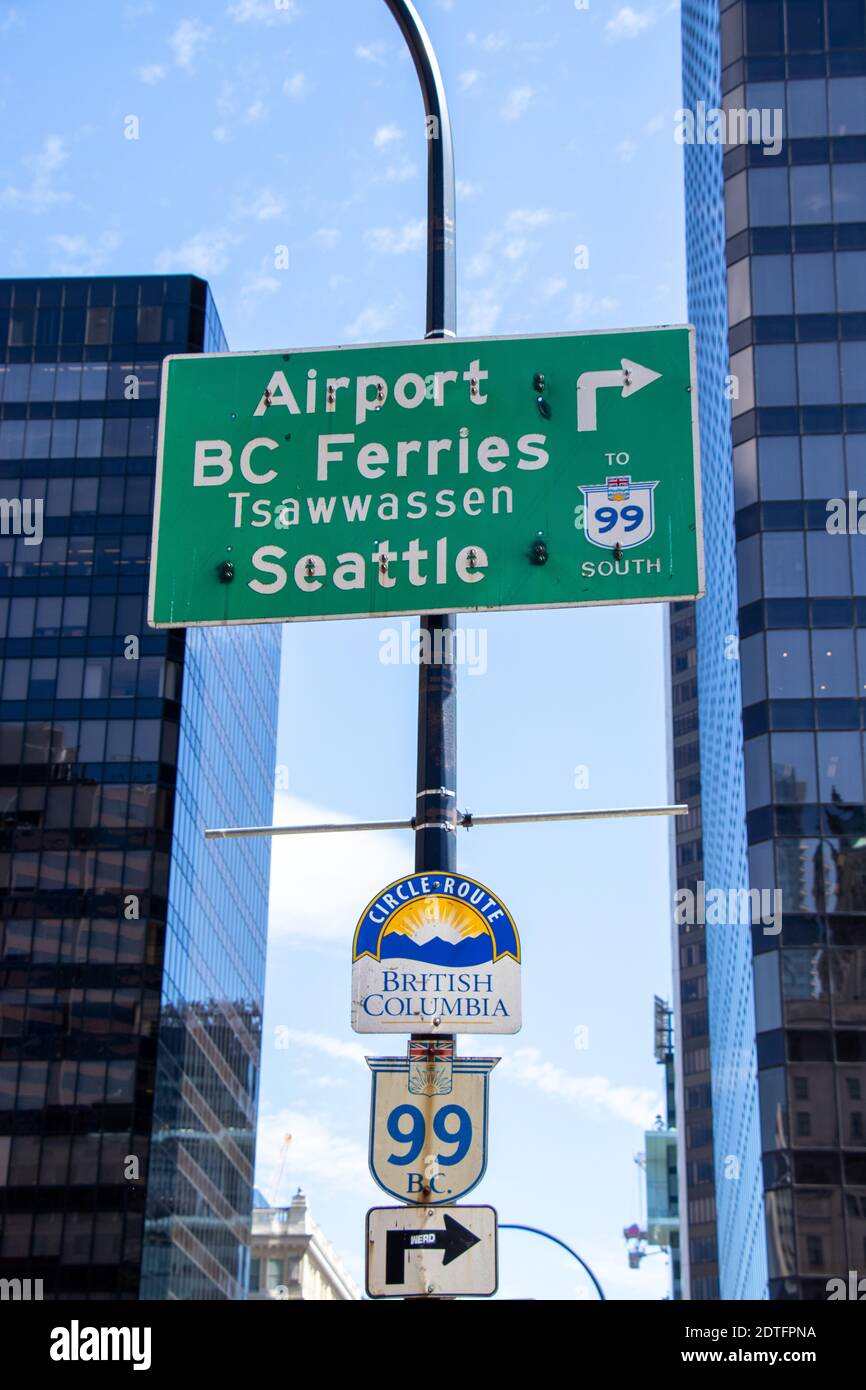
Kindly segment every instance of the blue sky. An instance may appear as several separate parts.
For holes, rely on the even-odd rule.
[[[415,75],[383,0],[302,0],[279,11],[272,1],[93,0],[85,7],[30,1],[0,8],[0,253],[3,275],[195,272],[210,280],[232,349],[285,348],[421,337],[424,324],[425,131]],[[673,135],[680,100],[679,15],[676,5],[563,0],[418,0],[444,69],[454,125],[458,188],[458,332],[468,336],[624,327],[685,321],[681,154]],[[492,1078],[490,1163],[476,1199],[498,1206],[502,1220],[545,1226],[581,1250],[614,1298],[659,1299],[668,1287],[664,1256],[628,1271],[621,1228],[641,1216],[637,1167],[643,1128],[661,1108],[661,1074],[652,1057],[652,994],[670,995],[668,829],[665,821],[479,829],[460,835],[459,866],[501,894],[521,928],[525,958],[523,1032],[463,1049],[503,1056]],[[486,670],[460,672],[458,802],[478,812],[666,802],[663,607],[644,606],[461,619],[486,646]],[[410,834],[275,842],[259,1157],[259,1186],[272,1195],[282,1134],[292,1133],[280,1198],[303,1186],[317,1220],[360,1280],[365,1208],[382,1197],[365,1170],[370,1081],[363,1054],[401,1051],[391,1040],[353,1036],[349,1026],[350,939],[358,912],[381,886],[413,866]],[[413,809],[416,668],[381,661],[386,624],[373,620],[286,627],[275,819],[406,817]],[[502,1233],[501,1294],[555,1299],[592,1296],[578,1267],[543,1241]],[[588,268],[575,268],[575,247],[588,248]],[[574,787],[576,766],[586,766],[589,786]],[[277,1047],[277,1028],[289,1029],[289,1047]]]

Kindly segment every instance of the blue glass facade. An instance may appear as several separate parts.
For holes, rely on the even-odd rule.
[[[687,226],[688,315],[696,327],[704,540],[706,549],[707,595],[696,607],[703,862],[703,876],[708,888],[748,884],[748,875],[741,702],[738,663],[730,658],[738,630],[730,412],[725,270],[725,225],[721,145],[684,145]],[[763,1297],[766,1287],[766,1264],[761,1251],[762,1201],[750,928],[732,925],[706,933],[720,1297],[724,1299]],[[693,111],[702,100],[710,110],[721,106],[718,12],[713,3],[683,4],[684,107]]]
[[[229,1298],[245,1296],[266,926],[268,849],[207,844],[200,833],[207,824],[271,818],[280,629],[152,633],[145,620],[160,363],[165,354],[226,347],[208,287],[194,276],[0,281],[0,637],[0,1275],[42,1279],[46,1299]]]
[[[696,608],[703,868],[707,890],[752,888],[782,894],[780,920],[706,927],[720,1293],[724,1298],[825,1299],[828,1279],[866,1266],[866,894],[864,872],[863,694],[866,689],[866,555],[864,537],[828,531],[828,503],[866,485],[866,6],[846,0],[687,0],[683,7],[685,107],[757,113],[784,138],[685,145],[690,313],[698,328],[707,596]]]

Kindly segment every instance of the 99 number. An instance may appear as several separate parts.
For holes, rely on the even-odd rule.
[[[471,1117],[463,1107],[452,1104],[443,1107],[435,1113],[432,1123],[433,1134],[443,1147],[454,1149],[450,1154],[439,1153],[435,1155],[437,1163],[445,1167],[459,1163],[466,1155],[471,1145],[473,1129]],[[398,1146],[408,1146],[405,1154],[392,1153],[388,1158],[389,1163],[399,1166],[406,1166],[416,1161],[424,1147],[427,1134],[427,1125],[424,1115],[417,1107],[407,1104],[396,1107],[388,1116],[387,1125],[388,1134]]]
[[[601,524],[598,527],[598,534],[605,534],[611,531],[620,520],[625,523],[624,528],[626,533],[632,532],[640,526],[644,518],[644,509],[636,504],[630,504],[619,510],[615,507],[609,506],[598,508],[594,513],[596,521]]]

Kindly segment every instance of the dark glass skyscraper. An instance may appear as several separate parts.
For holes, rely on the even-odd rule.
[[[145,620],[160,364],[166,353],[218,350],[226,346],[209,290],[198,278],[178,277],[0,281],[0,808],[0,1275],[42,1280],[46,1299],[235,1298],[246,1296],[270,849],[267,843],[205,843],[204,826],[271,819],[280,629],[271,627],[152,632]]]
[[[725,113],[727,143],[696,139],[685,146],[689,314],[697,326],[707,595],[695,608],[702,864],[705,889],[781,891],[781,920],[769,900],[748,925],[709,923],[706,934],[720,1291],[723,1298],[826,1299],[828,1279],[866,1268],[866,921],[864,750],[866,703],[866,536],[828,528],[828,501],[866,495],[866,5],[857,0],[683,0],[684,106]],[[732,122],[753,111],[752,137],[731,137]]]

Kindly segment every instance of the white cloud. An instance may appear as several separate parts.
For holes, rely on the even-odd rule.
[[[609,296],[597,296],[589,292],[578,292],[573,297],[570,309],[570,315],[574,322],[578,324],[600,315],[608,315],[619,308],[619,300]]]
[[[316,230],[313,235],[313,239],[318,246],[325,250],[333,250],[338,243],[341,237],[340,229],[323,227]]]
[[[340,1191],[372,1197],[379,1192],[369,1175],[367,1150],[365,1145],[340,1133],[332,1124],[329,1117],[315,1116],[287,1107],[274,1113],[260,1115],[257,1128],[256,1167],[262,1178],[260,1184],[269,1200],[285,1202],[286,1172],[291,1183],[291,1190],[300,1185],[309,1197],[314,1217],[317,1209],[316,1197],[319,1192]],[[283,1168],[283,1182],[279,1193],[274,1192],[273,1185],[281,1168],[282,1150],[286,1135],[292,1136]]]
[[[380,337],[393,322],[398,306],[394,304],[389,305],[371,304],[364,308],[345,330],[347,338],[352,341],[371,341]],[[400,876],[405,871],[406,855],[405,849],[401,849],[398,854],[395,847],[390,878],[382,881],[389,881]],[[382,832],[370,832],[373,838],[382,839]],[[354,841],[364,838],[360,833],[351,835]],[[374,885],[370,893],[370,897],[377,891]],[[340,928],[340,939],[344,936]]]
[[[47,236],[45,240],[50,256],[49,270],[52,274],[67,275],[92,275],[104,268],[119,245],[121,238],[115,230],[107,230],[93,240],[82,234],[71,235],[58,233]]]
[[[631,162],[638,150],[638,144],[629,138],[625,138],[616,146],[616,153],[619,159],[623,162]]]
[[[424,244],[426,233],[426,218],[404,223],[401,228],[381,227],[370,229],[366,234],[365,238],[371,249],[382,254],[399,255],[418,249]]]
[[[548,225],[554,221],[555,215],[551,210],[545,208],[527,209],[514,209],[508,214],[506,226],[512,231],[523,230],[535,230]]]
[[[404,130],[393,124],[388,124],[377,129],[374,134],[373,139],[374,148],[379,149],[384,148],[389,144],[404,138]]]
[[[494,333],[502,312],[503,306],[495,288],[487,287],[473,293],[467,305],[464,300],[463,321],[461,332],[465,337],[486,336]]]
[[[467,91],[476,85],[480,77],[479,71],[474,69],[464,71],[458,75],[458,80],[463,91]]]
[[[360,1043],[346,1042],[331,1035],[308,1031],[286,1029],[287,1040],[300,1046],[322,1052],[332,1057],[366,1067],[366,1047]]]
[[[356,922],[360,909],[380,888],[405,872],[407,841],[388,832],[374,831],[332,835],[276,836],[272,840],[269,932],[274,939],[301,937],[345,943],[347,923]],[[354,817],[294,797],[285,792],[276,792],[275,824],[345,823]],[[348,339],[362,341],[381,333],[393,317],[395,306],[368,305],[345,330]],[[328,901],[321,891],[321,883],[329,884]]]
[[[471,182],[457,179],[456,184],[456,192],[459,197],[465,199],[469,199],[478,195],[481,191],[481,185],[471,183]]]
[[[30,174],[28,186],[20,188],[10,185],[0,191],[0,206],[40,214],[62,202],[69,202],[71,194],[55,190],[52,186],[54,176],[68,157],[63,139],[56,135],[48,135],[36,154],[27,156],[21,161]]]
[[[236,0],[227,7],[226,13],[237,22],[242,23],[253,21],[268,26],[296,18],[300,12],[297,0],[280,0],[278,5],[275,0]]]
[[[535,93],[531,86],[523,85],[510,90],[500,110],[500,115],[505,122],[513,122],[520,118],[529,108],[533,104]]]
[[[507,45],[508,41],[507,34],[503,31],[492,31],[481,37],[471,30],[466,37],[466,42],[472,46],[477,46],[487,52],[499,51]]]
[[[276,293],[283,287],[284,281],[273,274],[261,273],[248,277],[242,284],[239,291],[239,297],[244,307],[248,308],[263,297]]]
[[[418,174],[418,167],[410,160],[404,159],[397,163],[392,163],[387,165],[383,173],[376,176],[376,182],[397,183],[402,183],[410,180]]]
[[[168,70],[165,65],[157,63],[142,65],[137,71],[137,73],[141,81],[148,85],[155,85],[166,78]]]
[[[538,1048],[520,1048],[500,1061],[500,1074],[540,1091],[553,1098],[567,1101],[586,1109],[603,1109],[642,1129],[649,1129],[662,1108],[662,1098],[654,1091],[644,1088],[614,1085],[606,1076],[581,1077],[569,1072],[544,1059]]]
[[[179,23],[169,39],[169,45],[172,51],[175,63],[184,70],[190,73],[195,72],[195,60],[208,42],[212,32],[210,28],[197,19],[184,19]]]
[[[513,261],[523,259],[528,248],[528,244],[524,238],[515,238],[503,244],[502,253],[506,259]]]
[[[555,1100],[562,1100],[586,1109],[604,1110],[643,1129],[649,1129],[663,1106],[660,1094],[648,1088],[616,1085],[607,1077],[600,1075],[586,1077],[574,1074],[545,1059],[538,1048],[520,1047],[500,1060],[498,1074],[509,1081],[538,1090]],[[287,1029],[288,1040],[299,1047],[309,1049],[357,1066],[366,1066],[364,1045],[344,1041],[332,1035],[308,1031]]]
[[[548,300],[557,297],[567,286],[567,279],[560,277],[552,277],[547,279],[542,287],[542,294],[543,298]]]
[[[492,268],[493,262],[488,250],[482,250],[474,254],[470,259],[466,268],[467,279],[480,279],[489,273]]]
[[[650,27],[656,22],[656,13],[651,10],[637,11],[630,6],[624,6],[608,21],[605,27],[605,33],[610,40],[631,39],[636,37]]]
[[[378,40],[368,43],[357,43],[354,55],[362,61],[366,61],[378,65],[384,65],[388,46],[383,40]]]
[[[282,88],[285,94],[298,101],[308,95],[310,88],[309,78],[302,72],[297,72],[285,80]]]
[[[267,109],[262,99],[258,97],[249,105],[244,113],[243,117],[244,123],[256,123],[264,118],[267,113]]]
[[[256,195],[250,198],[237,208],[236,217],[249,217],[259,221],[266,221],[273,220],[283,215],[285,209],[284,204],[270,189],[264,189]]]
[[[189,273],[208,278],[225,270],[229,263],[229,248],[240,239],[223,228],[212,231],[196,233],[174,250],[166,249],[159,253],[155,260],[155,268],[158,273]]]
[[[665,129],[669,119],[664,113],[657,113],[646,123],[645,130],[647,134],[655,134]]]

